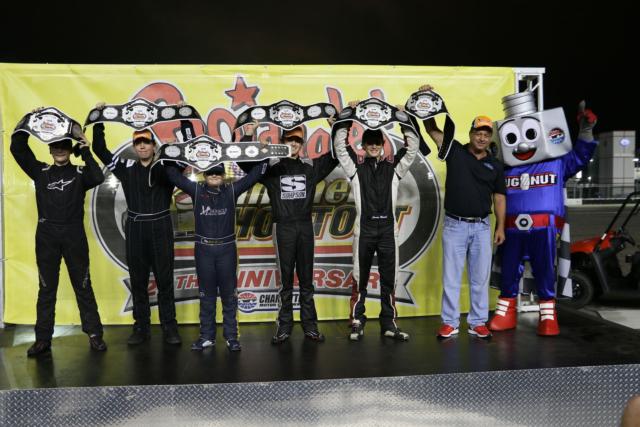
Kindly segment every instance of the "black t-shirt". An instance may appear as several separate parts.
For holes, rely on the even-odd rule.
[[[445,188],[445,211],[458,216],[471,217],[484,217],[491,213],[492,197],[494,193],[506,194],[506,189],[503,168],[502,164],[489,153],[483,158],[479,160],[467,149],[467,145],[461,145],[458,141],[454,141],[446,158],[447,170]]]

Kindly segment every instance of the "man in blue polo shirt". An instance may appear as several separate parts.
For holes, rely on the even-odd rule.
[[[454,140],[446,155],[447,171],[445,187],[445,215],[442,239],[443,253],[443,270],[442,325],[438,332],[438,338],[447,338],[458,334],[460,312],[459,301],[462,274],[466,259],[470,291],[470,310],[467,320],[469,334],[486,339],[492,335],[485,324],[488,319],[488,285],[491,266],[492,246],[490,222],[489,217],[493,203],[496,219],[496,227],[493,242],[499,245],[504,241],[505,197],[506,190],[502,164],[489,152],[493,128],[492,120],[485,116],[478,116],[473,120],[469,133],[469,144],[463,145]],[[443,133],[437,126],[434,119],[424,120],[425,130],[440,149],[443,142]],[[420,89],[432,89],[429,85]]]

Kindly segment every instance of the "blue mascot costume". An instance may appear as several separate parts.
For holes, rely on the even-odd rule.
[[[497,132],[505,165],[506,195],[507,204],[505,229],[506,239],[502,247],[501,292],[495,313],[488,326],[494,332],[516,328],[516,306],[523,263],[526,258],[530,262],[539,300],[540,314],[537,334],[544,336],[553,336],[559,334],[555,302],[556,292],[555,288],[556,278],[555,266],[557,238],[564,224],[565,213],[564,200],[564,186],[567,180],[587,165],[597,145],[592,133],[597,117],[581,103],[578,118],[580,129],[576,144],[572,146],[567,124],[562,108],[537,112],[532,92],[523,92],[503,98],[506,119],[496,122]]]

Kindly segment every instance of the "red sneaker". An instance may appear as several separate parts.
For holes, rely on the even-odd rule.
[[[489,323],[488,328],[493,331],[502,331],[516,328],[517,322],[516,308],[517,300],[516,298],[509,298],[499,297],[497,304],[496,309],[492,318]]]
[[[470,327],[468,331],[469,334],[477,336],[479,338],[486,338],[491,336],[492,335],[488,328],[484,325],[486,324],[482,324],[476,326],[472,328]]]
[[[444,324],[439,328],[437,336],[440,338],[447,338],[458,334],[459,330],[456,328],[452,326],[447,324]]]
[[[539,306],[540,310],[539,315],[539,322],[537,330],[537,334],[543,336],[556,336],[560,333],[555,306],[555,299],[549,300],[539,300]]]

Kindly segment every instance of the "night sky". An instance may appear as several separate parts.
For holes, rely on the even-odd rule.
[[[0,62],[75,63],[258,64],[358,64],[545,67],[545,108],[563,106],[571,122],[578,102],[583,97],[600,118],[597,131],[618,130],[638,130],[637,110],[638,98],[634,80],[638,21],[630,2],[609,1],[592,4],[574,2],[492,1],[456,2],[452,0],[340,1],[321,2],[303,1],[170,1],[132,0],[128,2],[63,1],[45,3],[3,2],[0,47]]]

